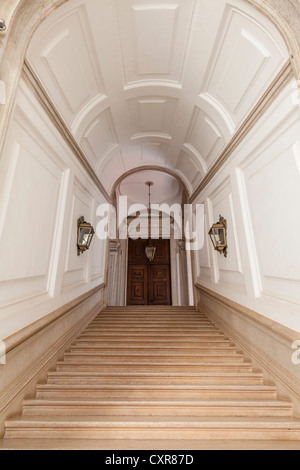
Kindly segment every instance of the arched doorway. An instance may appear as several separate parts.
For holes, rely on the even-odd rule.
[[[127,200],[127,206],[133,208],[134,213],[127,217],[125,223],[128,237],[110,241],[108,289],[108,305],[188,305],[193,302],[191,298],[192,288],[192,280],[188,273],[187,253],[186,251],[181,219],[183,214],[182,207],[186,200],[185,190],[180,181],[171,174],[152,169],[139,170],[124,177],[117,186],[115,200],[117,212],[120,207],[119,198],[125,196]],[[151,203],[158,205],[161,210],[153,213],[148,227],[148,189],[145,183],[150,179],[154,181]],[[150,239],[156,250],[153,262],[149,262],[145,254],[145,249],[148,244],[148,230],[151,226],[156,235]],[[141,230],[140,235],[131,233],[134,225],[134,229]],[[139,212],[144,206],[144,213]],[[141,217],[140,222],[136,221]]]

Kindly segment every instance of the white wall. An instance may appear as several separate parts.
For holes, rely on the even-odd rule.
[[[23,81],[21,79],[5,145],[0,161],[0,339],[4,338],[102,283],[105,277],[106,243],[94,237],[90,251],[78,257],[76,243],[77,219],[82,216],[96,227],[96,206],[105,201],[99,191],[84,171]]]
[[[295,92],[295,82],[288,85],[244,140],[235,150],[228,161],[195,202],[205,204],[206,239],[203,249],[195,253],[195,278],[198,283],[300,333],[300,259],[299,244],[300,222],[300,115],[299,98]],[[228,258],[214,251],[207,233],[211,225],[219,219],[219,214],[226,218],[228,223]]]

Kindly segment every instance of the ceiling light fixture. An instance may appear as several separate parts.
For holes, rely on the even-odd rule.
[[[145,253],[147,257],[147,258],[151,263],[154,259],[155,255],[156,247],[153,246],[151,242],[151,236],[150,232],[151,228],[151,187],[154,183],[151,181],[147,181],[145,184],[148,186],[149,190],[149,199],[148,218],[148,244],[145,249]]]

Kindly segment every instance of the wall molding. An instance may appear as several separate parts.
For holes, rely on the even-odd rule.
[[[49,314],[45,316],[15,333],[4,339],[3,340],[6,346],[6,354],[19,346],[28,339],[62,317],[94,295],[105,288],[107,284],[103,283],[94,288],[55,310]]]
[[[299,338],[300,334],[280,324],[261,315],[256,312],[237,303],[197,283],[195,286],[199,300],[197,307],[206,314],[208,318],[226,334],[233,342],[252,362],[264,372],[265,378],[269,381],[274,382],[278,389],[279,393],[290,398],[294,405],[294,414],[300,417],[300,366],[293,366],[291,358],[293,352],[292,343]],[[255,342],[251,340],[254,338]]]
[[[235,150],[245,138],[262,116],[272,104],[280,93],[295,76],[291,62],[288,61],[277,76],[273,81],[250,113],[239,128],[225,148],[204,177],[191,196],[189,202],[191,203],[195,200],[230,157]]]
[[[111,202],[111,199],[85,155],[78,144],[67,126],[52,102],[49,97],[37,76],[29,64],[25,59],[22,71],[22,76],[26,83],[33,92],[38,101],[62,137],[84,169],[99,190],[108,202]]]

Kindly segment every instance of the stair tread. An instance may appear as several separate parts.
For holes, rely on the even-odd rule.
[[[126,405],[129,404],[142,404],[149,405],[153,404],[172,405],[181,405],[185,404],[190,405],[195,404],[221,406],[227,405],[242,406],[272,406],[276,407],[281,406],[292,407],[292,403],[290,401],[275,399],[271,400],[257,399],[258,400],[240,399],[236,400],[230,399],[198,399],[194,398],[174,399],[165,399],[159,398],[143,399],[127,397],[123,398],[114,397],[110,398],[105,397],[103,398],[100,397],[96,399],[94,398],[56,398],[54,397],[49,399],[41,398],[26,399],[23,403],[26,405],[45,405],[58,404],[60,403],[70,405],[74,403],[83,404],[87,403],[88,404],[107,404],[114,403]]]
[[[149,356],[153,357],[153,358],[157,357],[164,358],[178,357],[183,358],[181,357],[193,358],[198,357],[200,358],[207,357],[207,353],[196,353],[191,356],[190,354],[177,353],[175,354],[161,354],[155,353],[149,354],[147,351],[147,354],[137,353],[131,352],[128,354],[124,352],[121,356],[119,352],[111,353],[113,352],[105,353],[107,352],[100,353],[102,352],[88,351],[78,351],[74,350],[74,351],[64,353],[66,358],[79,356],[96,357],[116,357],[135,358],[135,359],[139,357],[143,358]],[[226,355],[226,359],[235,358],[244,358],[243,354],[239,353],[232,353]],[[213,351],[209,353],[209,357],[219,357],[223,359],[224,355],[218,352]]]
[[[136,390],[134,391],[143,390],[155,390],[159,389],[166,390],[221,390],[228,391],[226,390],[255,391],[276,391],[276,387],[271,385],[201,385],[137,385],[77,385],[72,385],[72,390]],[[69,390],[71,386],[67,385],[45,384],[38,384],[36,388],[38,390],[50,389],[53,390]]]
[[[262,372],[257,371],[245,372],[238,372],[240,373],[232,372],[186,372],[151,372],[147,373],[141,372],[120,372],[116,371],[112,372],[108,371],[99,372],[95,371],[64,371],[50,371],[47,375],[56,376],[54,375],[63,376],[76,376],[78,375],[84,377],[108,377],[114,376],[123,377],[158,377],[223,377],[236,377],[237,375],[240,377],[253,377],[262,378],[263,376]]]
[[[300,429],[300,420],[293,417],[284,417],[280,416],[272,417],[259,417],[255,416],[248,418],[243,417],[195,416],[197,417],[189,416],[144,416],[95,416],[91,415],[87,416],[75,416],[69,415],[66,417],[60,415],[46,416],[41,415],[37,416],[29,416],[21,416],[17,418],[12,418],[6,422],[6,427],[35,425],[39,426],[52,424],[54,426],[71,427],[78,424],[85,427],[117,425],[126,427],[131,425],[138,426],[142,426],[146,424],[148,426],[177,426],[181,427],[188,426],[200,427],[201,426],[222,426],[222,424],[227,427],[251,427],[255,426],[272,427],[280,427],[285,426],[296,429]]]
[[[220,350],[232,351],[236,351],[236,347],[232,345],[224,345],[220,346],[217,342],[217,345],[208,346],[198,345],[197,346],[193,345],[186,346],[178,345],[170,346],[165,344],[155,345],[150,345],[143,343],[143,346],[137,345],[133,345],[119,346],[118,349],[122,349],[133,350],[139,349],[143,350],[145,349],[149,349],[153,351],[158,350],[158,351],[162,350],[185,350],[189,351],[190,349],[202,351],[203,350],[210,350],[217,347],[219,351]],[[88,344],[93,343],[93,342],[98,343],[97,341],[88,342],[88,341],[84,339],[80,339],[73,343],[71,347],[82,348],[84,347],[79,343],[84,342]],[[106,349],[113,349],[117,347],[114,345],[104,346],[100,343],[97,348]]]
[[[80,365],[86,364],[89,365],[98,365],[96,364],[105,365],[144,365],[142,366],[151,365],[161,365],[180,366],[188,365],[197,366],[202,366],[202,365],[206,367],[210,365],[213,366],[226,367],[224,366],[244,367],[248,367],[253,365],[249,362],[227,362],[229,363],[224,362],[219,364],[215,362],[183,362],[177,363],[173,361],[172,362],[168,361],[160,362],[138,362],[134,361],[126,362],[105,362],[100,359],[99,362],[95,362],[91,363],[87,362],[80,362]],[[62,361],[58,361],[57,364],[60,365],[64,364],[65,365],[73,365],[76,363]]]

